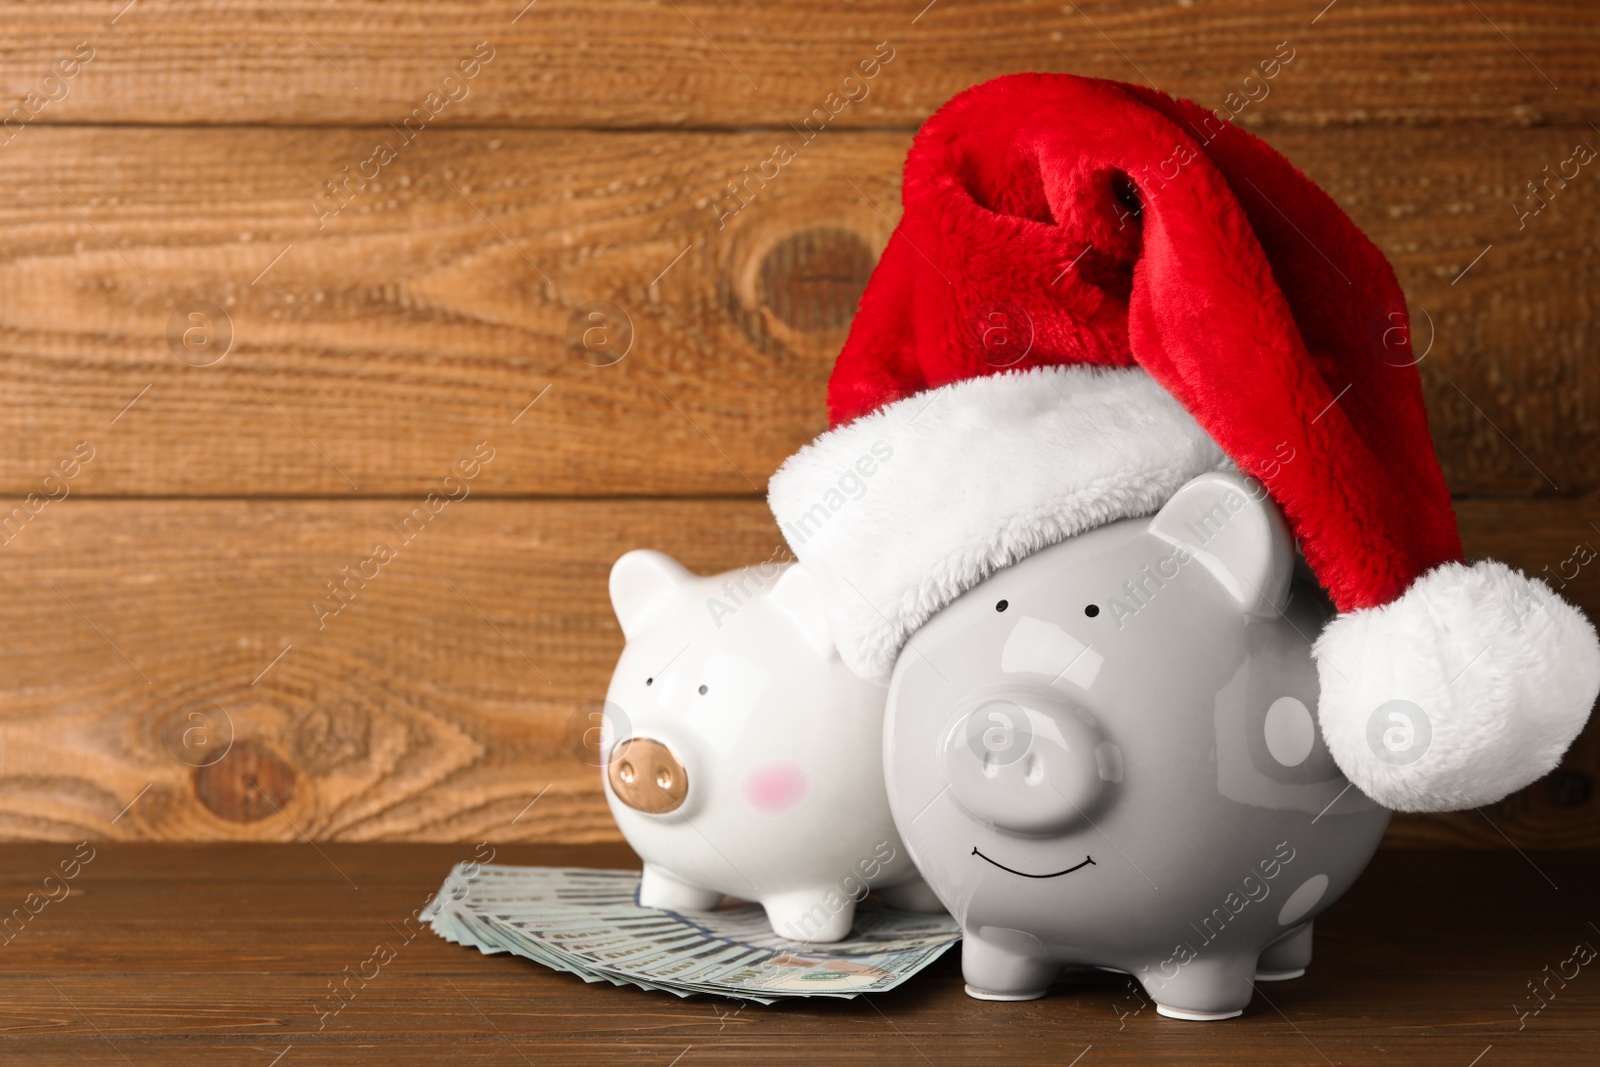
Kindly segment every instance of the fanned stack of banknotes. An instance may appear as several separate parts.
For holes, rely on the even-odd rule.
[[[929,965],[960,938],[959,926],[949,917],[906,913],[860,904],[849,939],[826,945],[801,944],[775,936],[760,905],[731,903],[713,912],[685,915],[637,905],[638,871],[479,865],[469,862],[456,866],[422,916],[443,939],[488,953],[509,952],[593,982],[606,981],[685,996],[711,994],[769,1003],[795,996],[851,997],[893,989]]]

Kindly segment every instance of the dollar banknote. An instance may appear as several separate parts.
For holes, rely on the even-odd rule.
[[[686,995],[711,994],[769,1003],[795,996],[849,997],[893,989],[932,963],[960,938],[959,926],[948,916],[901,912],[859,903],[848,939],[830,944],[800,943],[774,935],[761,906],[731,901],[711,912],[682,914],[638,905],[639,871],[503,866],[463,863],[454,868],[422,916],[440,937],[490,954],[508,952],[585,979]]]

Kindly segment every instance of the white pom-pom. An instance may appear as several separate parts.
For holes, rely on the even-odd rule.
[[[1342,614],[1329,623],[1314,648],[1321,684],[1318,714],[1325,743],[1342,771],[1366,795],[1389,809],[1412,812],[1461,810],[1494,802],[1550,772],[1585,724],[1600,688],[1600,641],[1591,622],[1543,584],[1491,559],[1471,565],[1447,564],[1425,574],[1392,604]]]

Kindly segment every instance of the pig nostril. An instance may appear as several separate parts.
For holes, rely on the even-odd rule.
[[[1042,762],[1037,753],[1031,753],[1027,758],[1025,769],[1025,781],[1030,785],[1038,785],[1044,779],[1044,770]]]
[[[656,785],[663,790],[667,790],[671,788],[673,781],[672,773],[666,769],[660,769],[655,777]]]
[[[618,772],[618,777],[625,783],[631,784],[635,781],[636,775],[635,769],[630,762],[624,761],[620,766]]]

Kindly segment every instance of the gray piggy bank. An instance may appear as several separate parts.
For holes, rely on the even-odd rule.
[[[1297,578],[1295,547],[1279,512],[1257,483],[1217,471],[1189,481],[1155,517],[1117,521],[1044,549],[996,573],[942,609],[901,650],[892,679],[885,728],[885,760],[892,814],[916,865],[964,929],[963,968],[969,994],[985,1000],[1025,1000],[1041,996],[1064,966],[1097,967],[1133,975],[1165,1016],[1203,1021],[1237,1016],[1252,998],[1253,981],[1298,977],[1311,960],[1312,922],[1354,882],[1383,835],[1389,815],[1348,784],[1323,743],[1315,718],[1319,686],[1310,647],[1329,614],[1319,589]]]

